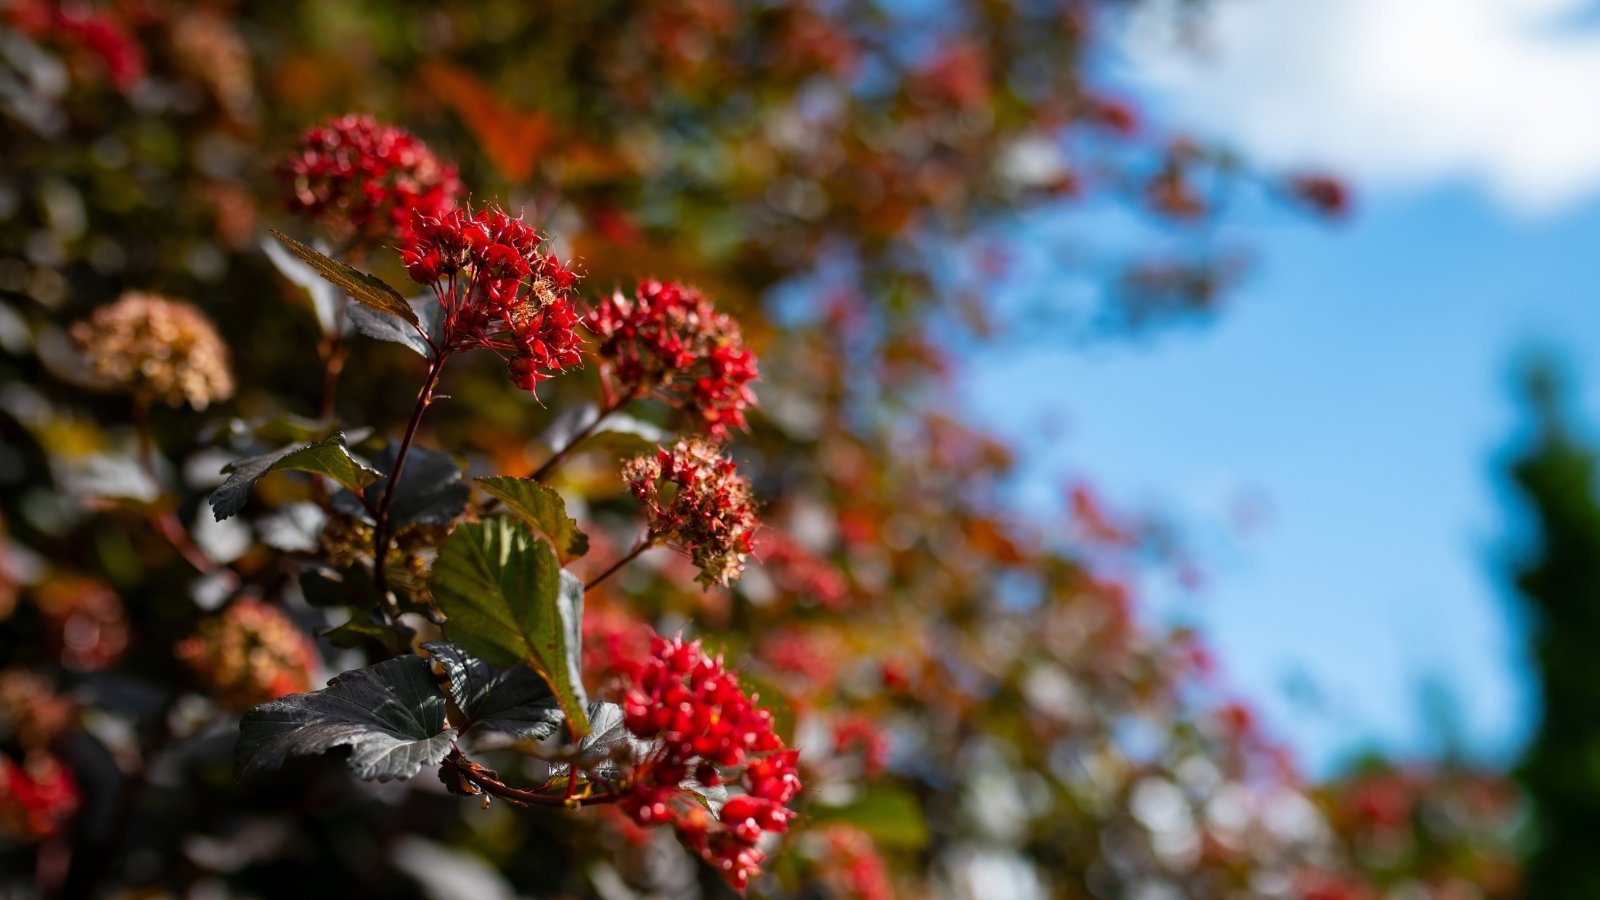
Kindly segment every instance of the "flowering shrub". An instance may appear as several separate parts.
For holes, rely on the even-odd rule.
[[[1163,137],[1159,125],[1097,90],[1080,64],[1104,4],[953,4],[961,34],[915,46],[902,40],[908,5],[656,3],[441,5],[118,3],[11,3],[0,38],[0,160],[0,627],[8,652],[0,705],[0,797],[0,892],[70,895],[281,892],[286,872],[330,895],[721,896],[825,897],[1146,896],[1284,899],[1321,886],[1459,889],[1461,881],[1396,870],[1454,867],[1464,831],[1429,832],[1442,846],[1375,872],[1368,825],[1300,779],[1257,717],[1221,713],[1202,646],[1141,621],[1135,584],[1162,577],[1170,544],[1114,512],[1035,529],[997,502],[1012,454],[963,423],[954,327],[1005,329],[991,298],[1022,260],[999,216],[1124,194],[1164,224],[1162,242],[1090,262],[1130,282],[1103,302],[1130,324],[1218,308],[1235,273],[1207,231],[1244,171],[1231,156]],[[129,291],[198,310],[95,325]],[[1257,185],[1303,208],[1331,211],[1330,192],[1272,178]],[[429,141],[363,115],[317,119],[344,102],[393,114]],[[262,147],[283,149],[278,182],[263,178]]]
[[[286,236],[278,235],[299,263],[351,295],[363,332],[406,344],[428,360],[413,413],[400,441],[367,458],[353,452],[342,433],[235,463],[210,500],[219,522],[244,508],[253,483],[274,469],[308,472],[344,487],[325,514],[321,545],[334,566],[371,566],[373,632],[400,648],[412,644],[407,614],[421,610],[446,638],[340,676],[323,691],[307,692],[315,656],[305,636],[280,612],[255,600],[238,599],[174,649],[222,706],[243,710],[237,772],[248,777],[297,756],[347,746],[355,773],[366,779],[408,778],[430,763],[453,792],[560,808],[614,803],[640,826],[671,824],[686,845],[742,891],[767,857],[760,838],[786,831],[800,787],[795,753],[774,733],[772,716],[696,643],[655,639],[649,658],[601,663],[624,677],[622,704],[588,701],[583,676],[583,594],[651,546],[670,542],[693,560],[705,585],[726,585],[739,576],[757,525],[751,488],[712,442],[695,436],[627,464],[623,478],[645,507],[649,529],[637,548],[585,584],[560,565],[588,549],[559,496],[544,483],[558,461],[647,388],[689,383],[687,404],[708,432],[721,436],[743,419],[755,363],[728,317],[715,314],[693,289],[646,283],[640,296],[672,296],[636,335],[654,349],[645,365],[634,348],[621,368],[617,339],[600,352],[627,386],[533,476],[478,478],[488,502],[475,506],[449,457],[418,450],[413,442],[448,362],[458,353],[485,348],[507,358],[511,381],[525,391],[581,364],[582,337],[572,295],[576,280],[531,226],[495,207],[427,212],[416,205],[416,192],[388,177],[395,164],[416,165],[418,149],[407,135],[364,119],[346,118],[309,133],[292,165],[300,211],[319,217],[332,206],[358,227],[371,223],[374,209],[411,207],[397,252],[406,271],[432,294],[409,304],[388,284]],[[515,788],[466,754],[477,742],[498,735],[560,773],[530,788]],[[396,561],[398,530],[430,526],[432,564],[404,550]],[[614,301],[589,318],[618,338]]]

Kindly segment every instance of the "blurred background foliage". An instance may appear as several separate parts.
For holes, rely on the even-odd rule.
[[[586,298],[653,276],[694,282],[737,315],[761,362],[760,407],[734,446],[765,505],[759,564],[734,589],[685,590],[684,560],[654,553],[591,597],[588,651],[600,656],[642,618],[666,633],[687,628],[722,650],[780,711],[807,768],[804,814],[754,894],[797,897],[1450,898],[1519,896],[1525,803],[1504,776],[1457,762],[1369,761],[1328,784],[1309,783],[1242,702],[1218,689],[1201,637],[1148,624],[1131,589],[1138,573],[1184,567],[1169,536],[1106,508],[1084,487],[1067,522],[1019,522],[996,499],[1011,455],[945,403],[965,343],[1022,327],[1062,341],[1115,338],[1214,314],[1247,258],[1213,227],[1238,191],[1265,192],[1325,217],[1345,214],[1345,190],[1326,176],[1259,172],[1226,151],[1168,134],[1095,83],[1105,32],[1132,0],[509,2],[51,3],[9,0],[0,6],[0,479],[3,489],[0,870],[18,896],[126,891],[198,895],[329,895],[689,897],[726,891],[662,835],[640,835],[604,811],[564,814],[461,802],[425,776],[401,785],[360,785],[335,760],[307,759],[264,781],[232,781],[233,712],[174,652],[239,581],[311,636],[347,618],[301,583],[300,555],[266,533],[316,487],[283,477],[263,481],[247,521],[215,526],[202,500],[227,460],[307,435],[324,408],[327,346],[305,292],[279,275],[260,247],[269,225],[312,240],[331,236],[289,216],[275,168],[304,129],[336,113],[366,111],[411,130],[458,167],[474,203],[496,201],[534,221],[580,269]],[[128,398],[95,391],[66,329],[129,289],[186,298],[215,320],[231,352],[237,397],[203,410],[151,410],[159,484],[140,472]],[[1547,685],[1571,684],[1562,722],[1586,721],[1585,620],[1592,492],[1569,445],[1556,442],[1518,471],[1532,500],[1550,510],[1551,560],[1523,584],[1548,609]],[[482,359],[452,371],[422,443],[464,451],[470,472],[526,474],[543,460],[554,413],[597,395],[593,371],[549,382],[537,404]],[[1093,290],[1061,292],[1024,316],[999,316],[987,303],[1032,212],[1130,210],[1140,225],[1064,259]],[[1530,878],[1558,879],[1580,866],[1552,835],[1588,835],[1593,766],[1562,774],[1590,732],[1541,737],[1527,768],[1541,850]],[[332,419],[394,435],[410,409],[421,367],[394,344],[350,341]],[[605,561],[626,547],[634,526],[604,445],[564,467],[559,480]],[[317,681],[388,652],[321,641]],[[357,247],[361,263],[399,285],[405,276],[388,250]],[[1203,29],[1204,4],[1185,1],[1171,11]],[[173,548],[174,522],[198,548]]]

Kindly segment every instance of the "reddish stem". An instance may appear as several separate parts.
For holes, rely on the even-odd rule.
[[[605,419],[617,412],[637,397],[638,390],[635,386],[598,412],[595,419],[578,431],[563,447],[559,449],[529,476],[532,481],[541,482],[573,451],[585,440],[590,437]]]
[[[151,509],[145,516],[160,535],[171,544],[184,560],[201,573],[208,574],[221,571],[196,543],[171,509],[157,510]],[[150,424],[151,398],[143,391],[134,393],[132,419],[137,441],[137,457],[141,469],[159,495],[161,487]],[[230,590],[236,586],[236,580],[228,585]]]
[[[592,589],[604,581],[640,555],[646,550],[655,545],[656,541],[652,535],[647,534],[629,553],[617,560],[602,572],[585,584],[584,588],[585,592]]]
[[[331,421],[334,417],[338,382],[350,350],[336,335],[325,339],[322,346],[322,354],[324,362],[323,380],[319,404],[319,420],[325,422]]]
[[[417,398],[416,403],[396,454],[386,486],[375,515],[374,540],[374,581],[386,616],[392,621],[399,616],[398,605],[390,595],[387,582],[386,557],[392,536],[389,524],[390,511],[394,502],[397,486],[403,474],[404,466],[424,413],[430,404],[445,363],[448,357],[441,354],[430,360],[428,372]]]
[[[515,788],[505,784],[491,771],[466,758],[456,747],[446,757],[442,763],[455,769],[462,778],[487,794],[520,804],[560,808],[571,808],[615,803],[619,798],[617,794],[609,792],[601,795],[573,796],[575,777],[569,773],[566,795],[556,795]]]

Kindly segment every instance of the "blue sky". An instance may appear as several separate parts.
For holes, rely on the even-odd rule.
[[[1382,0],[1349,0],[1350,21],[1302,23],[1297,34],[1226,19],[1212,75],[1139,69],[1137,47],[1129,81],[1166,116],[1280,164],[1326,165],[1353,174],[1361,204],[1354,220],[1329,229],[1285,212],[1252,210],[1236,224],[1257,259],[1253,273],[1216,324],[1147,342],[1073,349],[1001,344],[971,361],[973,406],[1024,450],[1018,499],[1043,515],[1059,508],[1062,482],[1081,477],[1100,485],[1115,506],[1173,511],[1198,543],[1212,579],[1199,596],[1156,601],[1155,615],[1201,624],[1218,652],[1227,686],[1263,706],[1270,727],[1293,743],[1314,771],[1327,771],[1348,753],[1371,744],[1402,752],[1438,752],[1439,737],[1422,710],[1426,682],[1449,692],[1469,751],[1491,761],[1511,760],[1535,715],[1521,651],[1522,632],[1503,571],[1519,522],[1500,470],[1519,432],[1512,376],[1528,349],[1553,348],[1568,362],[1587,416],[1600,421],[1600,369],[1586,359],[1600,344],[1600,202],[1600,140],[1588,155],[1529,151],[1523,133],[1494,148],[1493,129],[1473,120],[1439,87],[1441,111],[1429,111],[1432,72],[1408,95],[1403,73],[1392,90],[1413,98],[1431,144],[1424,153],[1365,113],[1359,90],[1316,83],[1343,78],[1343,41],[1363,48],[1359,29],[1401,30],[1417,23]],[[1532,74],[1506,69],[1501,77],[1592,107],[1546,110],[1547,124],[1509,112],[1504,128],[1547,128],[1550,140],[1588,141],[1588,124],[1559,122],[1562,117],[1600,121],[1600,80],[1566,93],[1545,57],[1554,55],[1572,80],[1600,70],[1600,43],[1579,59],[1572,49],[1579,5],[1563,0],[1451,0],[1470,35],[1441,38],[1445,55],[1465,49],[1527,64]],[[1251,116],[1294,117],[1283,103],[1248,96],[1252,64],[1282,76],[1315,109],[1319,90],[1342,98],[1320,108],[1355,132],[1325,154],[1303,135],[1341,124],[1253,123]],[[1269,511],[1264,526],[1241,536],[1228,529],[1229,511],[1245,498],[1261,498]],[[1281,7],[1308,9],[1305,0],[1260,0],[1247,11],[1288,29]],[[1285,72],[1283,46],[1296,44],[1322,73]],[[1543,33],[1551,48],[1527,43],[1527,25],[1554,21]],[[1500,115],[1485,100],[1483,118]]]

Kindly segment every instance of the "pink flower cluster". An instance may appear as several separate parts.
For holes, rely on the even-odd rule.
[[[453,208],[463,191],[455,166],[441,162],[423,142],[404,129],[380,123],[371,116],[352,114],[334,118],[305,132],[293,153],[277,167],[279,175],[291,184],[290,210],[316,218],[346,239],[406,239],[415,214],[439,216]]]
[[[660,448],[655,456],[640,456],[625,464],[622,476],[637,499],[645,507],[650,541],[665,541],[685,551],[702,571],[696,580],[707,586],[728,584],[742,573],[745,559],[751,551],[758,525],[750,483],[738,474],[733,459],[720,455],[717,446],[702,439],[679,440],[671,450]]]
[[[581,363],[578,316],[568,296],[577,276],[553,255],[541,252],[542,239],[532,227],[494,206],[476,212],[461,208],[434,216],[418,214],[399,253],[413,280],[432,287],[443,309],[442,334],[434,338],[444,353],[483,347],[506,357],[513,381],[524,390],[533,391],[538,383]]]
[[[719,659],[708,657],[700,644],[654,637],[649,657],[630,666],[629,685],[624,704],[626,728],[638,737],[658,742],[659,747],[634,773],[630,791],[618,805],[639,825],[674,824],[681,841],[717,869],[735,889],[743,890],[766,857],[758,845],[764,834],[785,832],[795,813],[786,806],[803,787],[796,771],[797,751],[785,747],[774,731],[771,714],[755,705],[756,696],[747,696]],[[715,815],[685,793],[682,785],[691,778],[703,786],[738,785],[745,791],[727,800]]]
[[[755,356],[745,348],[739,327],[728,314],[717,312],[707,298],[694,288],[674,283],[649,280],[639,283],[631,299],[616,291],[587,316],[587,325],[599,338],[598,354],[603,361],[612,392],[629,395],[651,392],[698,417],[711,435],[722,437],[732,428],[746,427],[745,410],[756,401],[749,385],[758,375]]]

